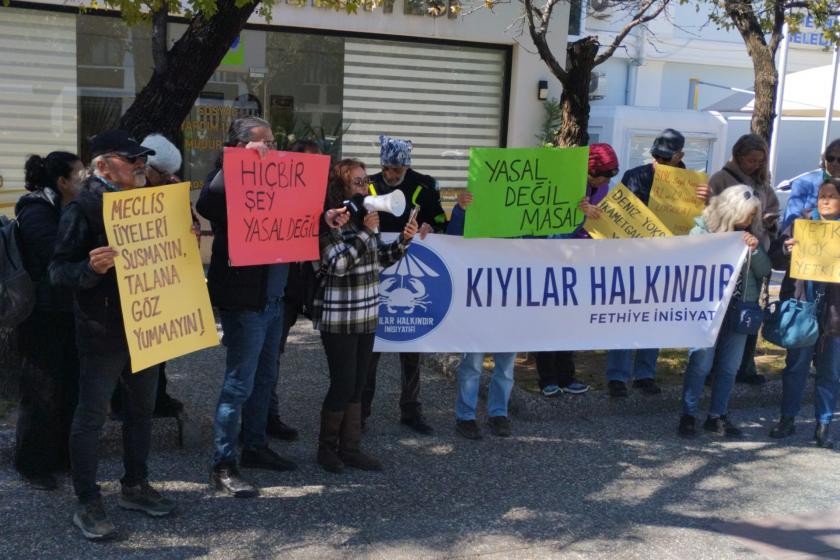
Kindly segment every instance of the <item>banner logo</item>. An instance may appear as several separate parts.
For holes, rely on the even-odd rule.
[[[424,336],[439,326],[449,310],[452,297],[452,282],[450,274],[443,260],[431,250],[421,244],[413,244],[402,259],[381,273],[379,319],[377,337],[394,342],[403,342],[415,340]]]

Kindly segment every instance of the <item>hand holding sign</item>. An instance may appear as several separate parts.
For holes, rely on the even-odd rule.
[[[585,195],[588,164],[588,147],[576,148],[471,148],[468,187],[474,198],[466,217],[464,237],[518,237],[526,235],[541,236],[574,231],[584,218],[577,204]]]
[[[701,192],[697,187],[706,185],[707,178],[705,173],[660,164],[656,164],[654,178],[649,200],[648,206],[664,224],[676,235],[686,235],[694,225],[694,218],[702,214],[705,207],[705,201],[700,197]]]
[[[323,209],[329,166],[329,157],[321,155],[273,151],[267,151],[263,157],[257,151],[240,148],[225,148],[223,168],[227,206],[229,248],[230,260],[233,267],[319,259],[318,238],[320,217]]]

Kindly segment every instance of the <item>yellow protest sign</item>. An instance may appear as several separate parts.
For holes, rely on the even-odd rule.
[[[601,239],[659,237],[668,237],[673,235],[669,229],[623,184],[619,183],[596,205],[603,211],[598,219],[587,218],[585,225],[586,230],[593,239]]]
[[[196,239],[193,233],[189,199],[189,182],[173,185],[103,194],[104,221],[109,245],[118,251],[115,264],[123,318],[133,373],[193,351],[215,345],[219,342]]]
[[[794,222],[794,238],[796,242],[792,250],[790,276],[797,279],[825,282],[840,283],[840,221],[815,221],[799,219]]]
[[[686,235],[694,225],[694,219],[702,213],[705,207],[704,201],[696,197],[695,185],[708,183],[706,173],[656,164],[654,178],[648,206],[675,235]]]

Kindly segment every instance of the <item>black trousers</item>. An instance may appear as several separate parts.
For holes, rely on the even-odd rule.
[[[130,367],[130,360],[127,347],[106,352],[80,353],[79,402],[74,416],[70,439],[70,447],[74,490],[80,502],[84,503],[99,498],[100,492],[96,482],[99,450],[99,440],[106,418],[111,398],[118,383],[123,386],[123,402],[125,418],[122,424],[124,476],[121,482],[134,486],[147,478],[147,459],[150,447],[150,436],[158,376],[157,366],[132,374]]]
[[[572,351],[547,351],[534,353],[536,361],[540,387],[543,388],[549,385],[556,385],[560,387],[565,387],[571,384],[574,380],[575,373],[574,354]]]
[[[421,404],[419,400],[420,386],[420,353],[399,353],[401,368],[401,394],[399,403],[402,418],[409,419],[419,416],[422,412]],[[374,353],[369,365],[365,387],[362,396],[362,412],[363,418],[369,417],[372,410],[372,403],[375,395],[377,370],[381,353]]]
[[[42,476],[54,472],[68,470],[70,466],[69,443],[70,430],[78,398],[79,370],[79,360],[75,340],[74,318],[72,313],[53,312],[44,310],[38,310],[18,328],[19,347],[23,363],[23,374],[21,380],[21,398],[17,423],[14,462],[15,468],[25,476]]]
[[[322,342],[326,353],[330,376],[330,385],[323,404],[326,409],[335,412],[343,411],[348,404],[360,402],[373,350],[375,334],[338,334],[321,332]]]

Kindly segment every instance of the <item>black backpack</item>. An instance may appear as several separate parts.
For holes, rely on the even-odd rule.
[[[0,327],[16,327],[29,317],[35,305],[36,297],[34,284],[29,274],[24,267],[20,246],[18,222],[0,214]]]

